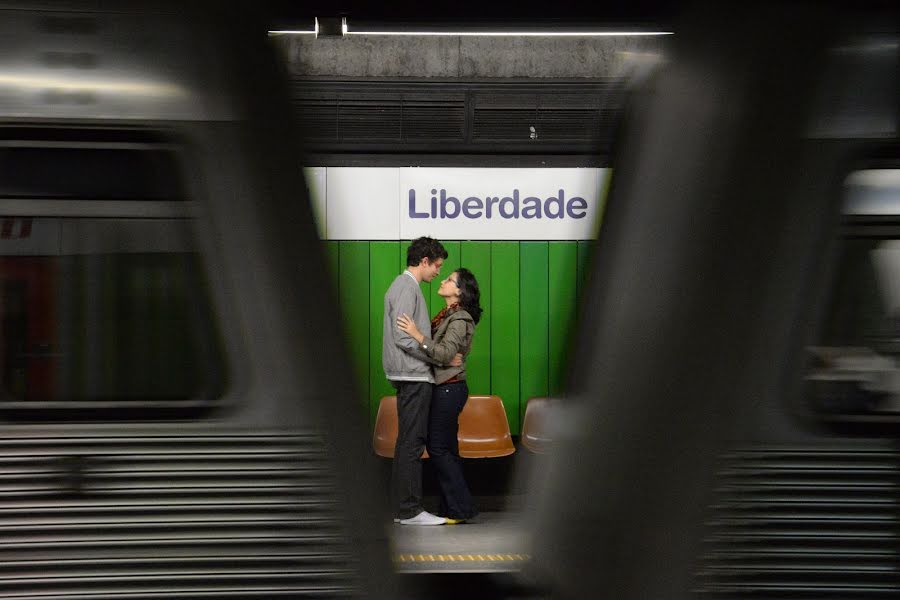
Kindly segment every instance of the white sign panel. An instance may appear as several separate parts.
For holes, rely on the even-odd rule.
[[[344,240],[400,240],[398,209],[398,186],[399,168],[390,168],[328,167],[326,175],[326,221],[327,239]]]
[[[581,240],[594,238],[606,187],[607,169],[586,168],[343,168],[327,167],[326,172],[326,238],[336,240],[404,240],[426,235],[445,240]]]

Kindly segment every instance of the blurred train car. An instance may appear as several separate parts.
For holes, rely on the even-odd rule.
[[[534,566],[555,597],[664,598],[886,598],[900,595],[900,487],[897,322],[900,94],[900,44],[895,7],[755,4],[724,7],[701,3],[689,9],[678,24],[668,64],[633,98],[595,258],[561,439],[536,489]]]
[[[265,26],[246,5],[201,13],[163,3],[121,3],[104,11],[98,3],[65,2],[65,10],[21,1],[0,6],[0,441],[0,598],[197,598],[348,597],[368,589],[367,595],[393,597],[390,565],[383,541],[383,494],[367,468],[368,444],[353,385],[343,374],[342,337],[298,163],[299,151],[291,135],[288,93],[265,40]],[[338,437],[331,423],[355,434]]]

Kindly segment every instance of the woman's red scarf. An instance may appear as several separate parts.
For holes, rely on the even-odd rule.
[[[432,318],[431,323],[431,336],[434,336],[440,324],[446,316],[450,313],[454,311],[458,308],[458,303],[454,303],[453,305],[447,306],[440,311]]]

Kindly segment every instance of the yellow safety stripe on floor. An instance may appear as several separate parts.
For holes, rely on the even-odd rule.
[[[395,562],[458,562],[473,561],[488,562],[495,561],[523,561],[530,560],[530,555],[526,554],[399,554],[394,557]]]

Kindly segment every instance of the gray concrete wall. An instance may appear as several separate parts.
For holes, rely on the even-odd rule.
[[[565,79],[622,77],[643,58],[661,53],[670,36],[652,37],[446,37],[442,36],[428,37],[352,36],[315,38],[309,35],[272,35],[271,40],[284,52],[290,73],[295,76],[331,78],[392,78],[396,77],[454,79],[535,78],[561,78]]]

